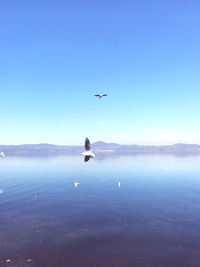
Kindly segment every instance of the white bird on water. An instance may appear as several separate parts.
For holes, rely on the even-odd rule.
[[[118,182],[118,186],[120,189],[121,185],[121,182]]]
[[[85,152],[82,153],[83,156],[85,156],[84,161],[85,162],[89,161],[90,158],[95,158],[95,156],[93,152],[91,152],[90,143],[89,139],[86,137],[85,142]]]
[[[0,194],[4,193],[4,189],[2,187],[0,190]]]
[[[4,159],[5,157],[5,156],[4,152],[1,152],[0,154]]]
[[[80,183],[79,182],[75,182],[74,184],[75,188],[79,186]]]

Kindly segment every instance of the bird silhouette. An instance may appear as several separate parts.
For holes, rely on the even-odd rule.
[[[93,95],[99,98],[100,99],[105,96],[107,96],[107,94],[95,94],[97,95]]]

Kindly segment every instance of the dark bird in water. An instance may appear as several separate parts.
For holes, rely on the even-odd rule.
[[[85,156],[84,161],[85,162],[89,161],[90,158],[95,158],[94,152],[93,154],[90,149],[91,149],[90,146],[90,142],[88,138],[86,136],[85,143],[85,152],[82,153],[83,156]]]
[[[93,95],[95,96],[99,98],[99,99],[103,97],[103,96],[107,96],[107,94],[95,94],[97,95]]]

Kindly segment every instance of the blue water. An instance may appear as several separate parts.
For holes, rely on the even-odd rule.
[[[100,157],[85,163],[82,157],[40,157],[35,158],[18,158],[10,157],[0,159],[0,204],[0,266],[46,266],[50,267],[81,266],[101,267],[106,266],[112,267],[119,266],[200,266],[200,157],[150,156],[140,156]],[[74,188],[74,182],[80,182],[78,187]],[[117,187],[120,180],[121,188]]]

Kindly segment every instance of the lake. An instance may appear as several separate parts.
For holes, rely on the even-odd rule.
[[[161,155],[141,156],[118,156],[97,157],[84,164],[82,157],[76,156],[41,157],[29,158],[12,157],[0,158],[0,266],[6,266],[69,267],[78,266],[82,267],[153,266],[200,266],[200,156],[181,157]],[[74,186],[75,181],[80,185]]]

